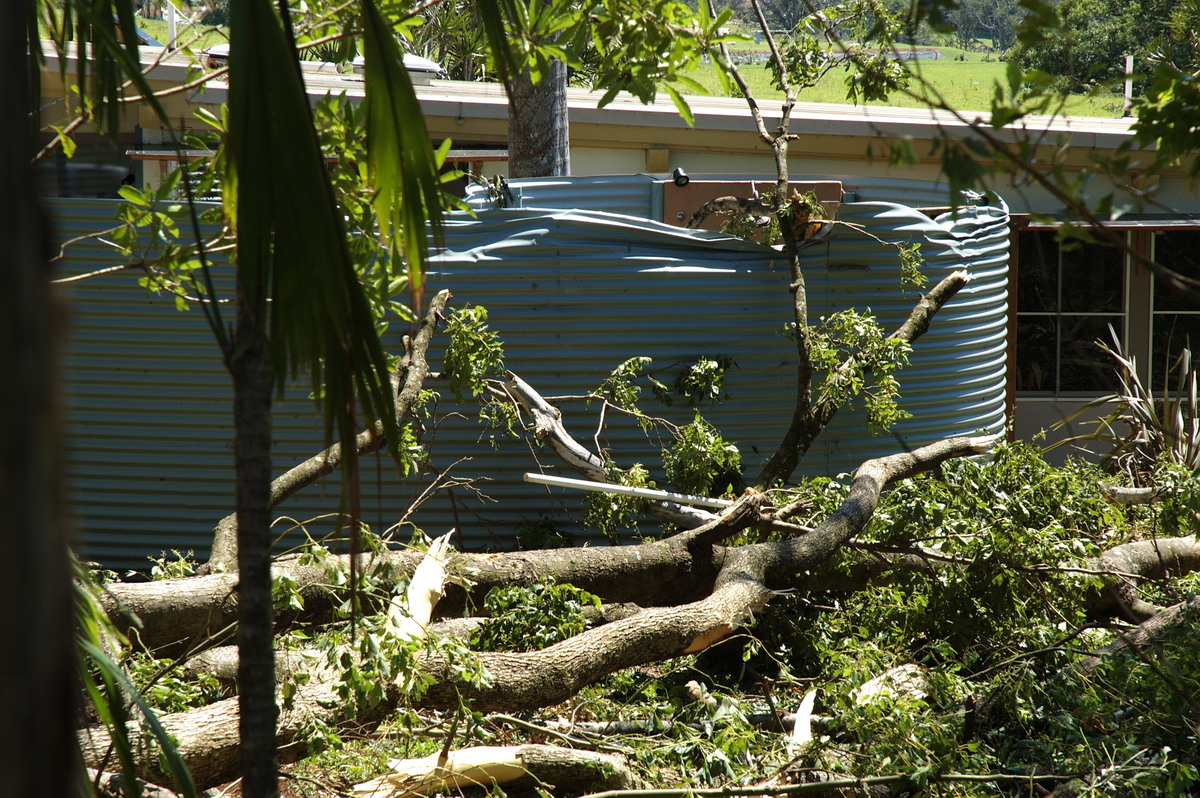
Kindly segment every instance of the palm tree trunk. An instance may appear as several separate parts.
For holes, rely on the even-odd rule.
[[[567,100],[566,95],[567,75],[566,65],[554,59],[548,72],[537,85],[532,82],[529,71],[525,70],[521,75],[506,82],[506,88],[509,99],[509,176],[514,178],[531,177],[565,176],[570,174]]]
[[[266,335],[254,323],[253,312],[245,308],[240,310],[235,349],[228,365],[233,378],[235,401],[236,510],[238,525],[238,621],[240,725],[243,795],[258,798],[273,798],[278,795],[276,736],[278,709],[275,692],[274,617],[270,570],[271,529],[270,520],[272,379]]]
[[[34,143],[29,114],[37,100],[31,96],[25,22],[33,14],[33,3],[12,4],[0,37],[0,62],[4,79],[0,88],[0,126],[5,132],[0,154],[0,337],[0,474],[0,532],[5,554],[0,559],[0,624],[12,646],[0,664],[0,796],[74,795],[79,753],[72,730],[76,691],[74,679],[72,595],[60,458],[61,445],[54,395],[54,332],[58,319],[53,309],[49,281],[50,236],[44,210],[36,199],[31,161]]]

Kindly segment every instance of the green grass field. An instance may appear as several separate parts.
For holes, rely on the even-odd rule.
[[[228,41],[227,31],[198,25],[194,27],[181,24],[177,26],[176,34],[180,44],[197,50]],[[139,26],[149,35],[161,43],[166,44],[168,39],[168,23],[163,20],[138,18]]]
[[[942,53],[942,58],[917,60],[906,62],[925,82],[934,87],[952,107],[966,111],[981,111],[989,109],[996,84],[1005,80],[1006,63],[983,54],[947,47],[924,48]],[[849,104],[846,92],[846,70],[837,69],[830,73],[816,86],[801,91],[796,99],[807,102]],[[1092,97],[1079,95],[1069,98],[1064,112],[1074,115],[1112,117],[1120,116],[1122,109],[1121,97]],[[765,65],[748,64],[740,67],[754,96],[759,100],[782,99],[782,94],[773,87]],[[691,76],[705,87],[713,95],[721,95],[721,89],[713,67],[709,64]],[[897,92],[888,101],[866,103],[872,105],[910,107],[924,107],[919,100]],[[743,48],[742,55],[751,51]]]
[[[916,73],[937,90],[952,107],[966,111],[988,110],[996,83],[1004,80],[1006,64],[992,56],[951,47],[924,48],[939,52],[943,57],[907,62]],[[816,86],[803,90],[798,97],[800,101],[844,104],[849,102],[846,93],[846,71],[839,69],[830,73]],[[1072,115],[1114,117],[1121,116],[1122,102],[1119,96],[1093,97],[1080,95],[1069,98],[1064,111]],[[765,67],[760,64],[746,64],[741,69],[756,98],[763,101],[782,98],[782,94],[772,87]],[[197,43],[190,45],[196,50],[228,40],[226,31],[197,27],[194,33],[189,27],[180,25],[178,31],[180,42],[189,42],[198,34]],[[720,96],[721,89],[713,67],[709,64],[691,76],[707,89],[710,94]],[[143,30],[161,42],[167,41],[167,25],[164,20],[140,20]],[[868,105],[923,107],[918,100],[897,91],[887,102],[872,102]],[[744,45],[734,51],[744,56],[753,52],[765,58],[766,49]]]

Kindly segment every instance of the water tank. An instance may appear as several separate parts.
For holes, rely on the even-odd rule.
[[[780,334],[792,317],[786,264],[778,250],[715,232],[691,231],[650,219],[579,208],[623,206],[661,213],[660,180],[643,175],[621,179],[582,178],[573,194],[570,179],[515,181],[524,207],[497,208],[483,200],[476,216],[454,215],[430,270],[429,289],[451,288],[456,302],[486,305],[493,327],[505,341],[508,366],[546,396],[580,396],[595,389],[614,367],[631,356],[646,355],[658,369],[705,356],[729,357],[736,365],[727,376],[728,401],[702,410],[739,449],[751,477],[782,437],[794,405],[796,356],[793,343]],[[900,375],[902,406],[913,416],[882,435],[866,430],[864,411],[853,408],[841,412],[804,459],[799,473],[831,475],[851,471],[867,458],[918,446],[952,435],[1002,432],[1005,421],[1005,351],[1007,308],[1008,214],[1002,203],[961,207],[955,214],[931,206],[947,195],[937,185],[883,180],[879,185],[857,184],[844,196],[832,234],[803,250],[812,320],[847,306],[872,311],[889,330],[905,319],[920,296],[916,289],[901,290],[897,251],[883,243],[920,243],[931,285],[955,269],[967,269],[971,281],[935,319],[933,327],[916,345],[909,368]],[[486,512],[502,528],[525,519],[577,517],[577,498],[520,484],[520,472],[536,468],[524,444],[483,454],[476,425],[438,431],[442,462],[472,453],[470,469],[488,476],[487,492],[498,500]],[[577,401],[561,404],[568,427],[587,446],[610,453],[619,465],[658,464],[656,447],[642,438],[636,424],[618,420],[604,437],[596,433],[594,417]],[[660,408],[646,396],[646,409],[681,424],[692,420],[689,408]],[[549,452],[537,452],[541,463],[566,474]]]

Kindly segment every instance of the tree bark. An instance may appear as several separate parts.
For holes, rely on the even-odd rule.
[[[278,713],[275,695],[274,632],[274,608],[271,574],[270,488],[271,484],[271,422],[272,376],[264,319],[260,321],[244,299],[240,301],[235,348],[228,362],[234,385],[238,580],[235,588],[238,610],[237,633],[239,656],[240,743],[241,775],[246,795],[271,796],[278,794],[278,783],[275,735]]]
[[[75,680],[73,602],[61,460],[62,442],[55,377],[59,366],[53,332],[64,323],[51,295],[49,223],[37,193],[32,165],[37,97],[31,91],[33,54],[25,37],[35,22],[33,4],[13,4],[0,33],[0,62],[5,76],[0,91],[0,123],[6,132],[0,154],[0,314],[0,370],[4,384],[0,397],[0,531],[6,550],[0,560],[0,585],[4,590],[0,624],[19,646],[4,656],[0,672],[0,797],[73,794],[78,770],[73,735]]]
[[[568,111],[566,98],[567,72],[565,63],[551,59],[548,71],[537,84],[533,83],[528,68],[521,75],[505,81],[508,98],[508,154],[509,176],[513,178],[563,176],[570,175]]]

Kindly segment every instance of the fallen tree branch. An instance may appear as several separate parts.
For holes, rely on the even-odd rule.
[[[503,784],[516,784],[525,781],[540,785],[551,785],[570,794],[594,788],[621,790],[636,788],[637,780],[622,756],[543,745],[530,744],[513,746],[482,746],[451,751],[446,756],[438,753],[420,759],[390,760],[389,765],[396,772],[356,785],[353,794],[367,798],[411,798],[439,793],[456,793],[467,787],[491,788]]]
[[[612,482],[601,457],[580,444],[568,433],[562,423],[562,412],[547,402],[540,394],[514,373],[506,371],[506,387],[509,395],[532,420],[534,437],[540,442],[547,443],[567,466],[594,482],[605,483]],[[657,519],[687,529],[699,526],[714,519],[714,514],[704,510],[670,501],[651,501],[648,505],[648,512]]]
[[[913,780],[909,774],[899,774],[880,776],[854,777],[831,773],[832,777],[809,783],[791,784],[772,784],[744,787],[652,789],[640,790],[611,790],[587,794],[580,798],[702,798],[736,798],[756,796],[820,794],[842,789],[851,790],[857,795],[871,787],[884,786],[912,786]],[[927,775],[928,784],[947,783],[1014,785],[1059,783],[1077,778],[1073,775],[1049,774],[935,774]]]
[[[1114,501],[1120,504],[1130,506],[1151,504],[1161,498],[1162,494],[1160,488],[1150,487],[1139,488],[1133,487],[1105,486],[1105,490]]]
[[[706,532],[705,545],[694,546],[696,535],[683,534],[661,541],[618,547],[592,547],[493,554],[454,554],[448,565],[450,573],[471,574],[472,588],[451,584],[437,611],[448,615],[459,614],[469,605],[481,606],[488,589],[503,585],[529,585],[548,575],[586,590],[608,603],[632,602],[641,606],[676,604],[701,598],[711,592],[725,555],[723,547],[711,545]],[[136,636],[144,646],[163,655],[178,653],[229,628],[236,620],[236,574],[211,575],[144,583],[117,583],[108,586],[102,598],[106,610],[120,630]],[[983,453],[991,439],[955,439],[915,451],[863,465],[846,507],[858,506],[866,496],[863,479],[872,479],[874,496],[862,511],[872,512],[883,484],[877,480],[898,479],[929,467],[918,462],[926,455],[934,465],[946,457]],[[295,558],[277,561],[273,572],[290,576],[305,606],[303,613],[281,612],[276,621],[281,629],[294,622],[328,619],[341,599],[329,587],[328,568],[318,565],[300,565]],[[393,579],[410,577],[421,555],[407,551],[378,552],[358,563],[362,573],[375,568]],[[804,566],[790,573],[786,556],[772,587],[792,587],[799,570],[816,568],[825,556],[804,557]],[[844,508],[814,531],[794,539],[802,549],[824,540],[830,524],[849,520]],[[717,537],[734,533],[740,524],[754,521],[749,513],[733,525],[707,513],[706,523],[725,523]],[[330,567],[348,567],[348,556],[330,556]],[[846,540],[838,535],[829,545],[838,546]],[[744,508],[761,499],[741,499]],[[738,552],[754,552],[755,547],[741,547]],[[856,524],[870,517],[858,514]]]
[[[1097,600],[1091,604],[1090,611],[1094,614],[1116,615],[1133,623],[1142,623],[1158,615],[1163,608],[1141,600],[1136,593],[1136,586],[1129,574],[1150,580],[1162,579],[1167,576],[1193,572],[1200,569],[1200,547],[1194,535],[1185,537],[1147,540],[1128,543],[1111,548],[1093,561],[1094,567],[1114,575]]]
[[[804,374],[799,375],[797,400],[789,426],[780,444],[768,460],[753,484],[758,490],[765,490],[789,479],[804,454],[837,413],[840,404],[833,398],[837,392],[832,390],[839,374],[848,374],[857,366],[848,360],[826,378],[822,395],[813,401],[810,395],[809,381]],[[944,278],[915,305],[909,316],[889,337],[912,343],[926,332],[934,315],[967,284],[969,278],[965,271],[957,270]]]
[[[1086,603],[1091,617],[1118,617],[1135,624],[1156,615],[1163,608],[1141,600],[1136,594],[1138,582],[1159,580],[1200,570],[1200,545],[1194,535],[1173,538],[1159,538],[1120,544],[1078,566],[1062,565],[1011,566],[1019,570],[1032,573],[1072,573],[1104,577],[1107,585]],[[899,567],[911,570],[933,571],[941,567],[957,565],[968,566],[972,561],[919,546],[890,547],[886,544],[861,544],[850,542],[850,546],[867,555],[845,564],[822,588],[842,592],[851,592],[865,588],[868,584]]]
[[[404,422],[416,401],[429,370],[425,356],[430,342],[451,295],[447,289],[435,295],[414,337],[405,339],[406,352],[399,365],[393,380],[396,389],[395,416],[398,424]],[[341,464],[342,448],[340,442],[295,466],[271,482],[270,508],[274,508],[304,488],[335,472]],[[236,570],[236,514],[230,514],[217,523],[213,533],[213,544],[205,571]],[[359,456],[382,449],[386,443],[383,423],[378,421],[374,425],[358,434],[355,439],[355,451]]]
[[[419,700],[418,707],[451,708],[468,699],[476,711],[484,712],[534,708],[561,702],[601,676],[619,670],[701,651],[752,621],[754,614],[781,588],[789,587],[800,573],[820,565],[847,540],[860,532],[871,519],[883,488],[892,481],[919,474],[951,458],[989,451],[994,437],[950,439],[908,452],[868,461],[856,472],[847,497],[840,508],[808,535],[796,539],[728,548],[713,546],[713,561],[721,563],[713,592],[701,600],[673,607],[650,608],[632,617],[595,628],[537,652],[481,654],[483,664],[492,678],[486,686],[470,686],[440,681]],[[434,676],[445,676],[431,663]]]
[[[494,714],[484,719],[497,723],[510,723],[530,731],[566,735],[574,741],[573,734],[590,739],[615,735],[634,735],[655,736],[671,733],[673,729],[682,728],[693,730],[703,730],[708,727],[703,722],[664,721],[660,718],[645,718],[605,721],[558,721],[546,723],[532,723],[501,714]],[[796,714],[752,713],[744,716],[745,722],[752,726],[776,733],[788,734],[795,728]],[[812,729],[825,730],[829,728],[829,718],[813,715],[810,719]]]
[[[809,534],[793,540],[729,548],[716,544],[685,546],[679,540],[607,549],[588,548],[539,553],[558,555],[565,570],[578,569],[581,560],[616,568],[625,562],[635,569],[642,558],[656,558],[668,572],[685,564],[692,569],[683,580],[694,591],[698,582],[715,586],[707,596],[676,606],[653,607],[587,631],[538,651],[521,653],[483,653],[476,655],[488,678],[484,684],[459,682],[460,669],[433,653],[422,660],[420,668],[436,682],[413,703],[413,707],[456,711],[466,701],[476,713],[530,710],[563,702],[604,675],[701,651],[749,623],[778,590],[794,584],[798,575],[819,566],[843,543],[860,533],[873,514],[883,488],[891,482],[925,471],[952,457],[987,452],[993,438],[958,438],[863,463],[856,473],[843,505]],[[180,751],[198,783],[213,784],[235,771],[238,733],[237,698],[161,718],[165,729],[180,741]],[[375,723],[393,709],[401,691],[390,685],[383,701],[347,720],[333,674],[318,672],[296,690],[291,707],[281,713],[278,731],[281,762],[304,752],[303,733],[315,717],[334,725],[351,722],[357,725]],[[107,733],[93,728],[82,735],[93,767],[107,746]],[[156,781],[155,757],[143,751],[144,777]],[[758,515],[746,511],[728,528],[747,527]],[[517,564],[529,552],[508,555]],[[482,556],[466,560],[481,563],[495,556]],[[704,578],[705,569],[716,568],[715,576]],[[229,575],[192,578],[211,581]],[[646,591],[644,579],[636,587]]]
[[[1120,653],[1132,648],[1137,649],[1149,644],[1155,637],[1172,628],[1186,622],[1194,622],[1196,612],[1200,612],[1200,596],[1194,596],[1188,600],[1180,602],[1165,609],[1120,636],[1114,641],[1078,664],[1075,669],[1086,674],[1094,670],[1105,657]]]

